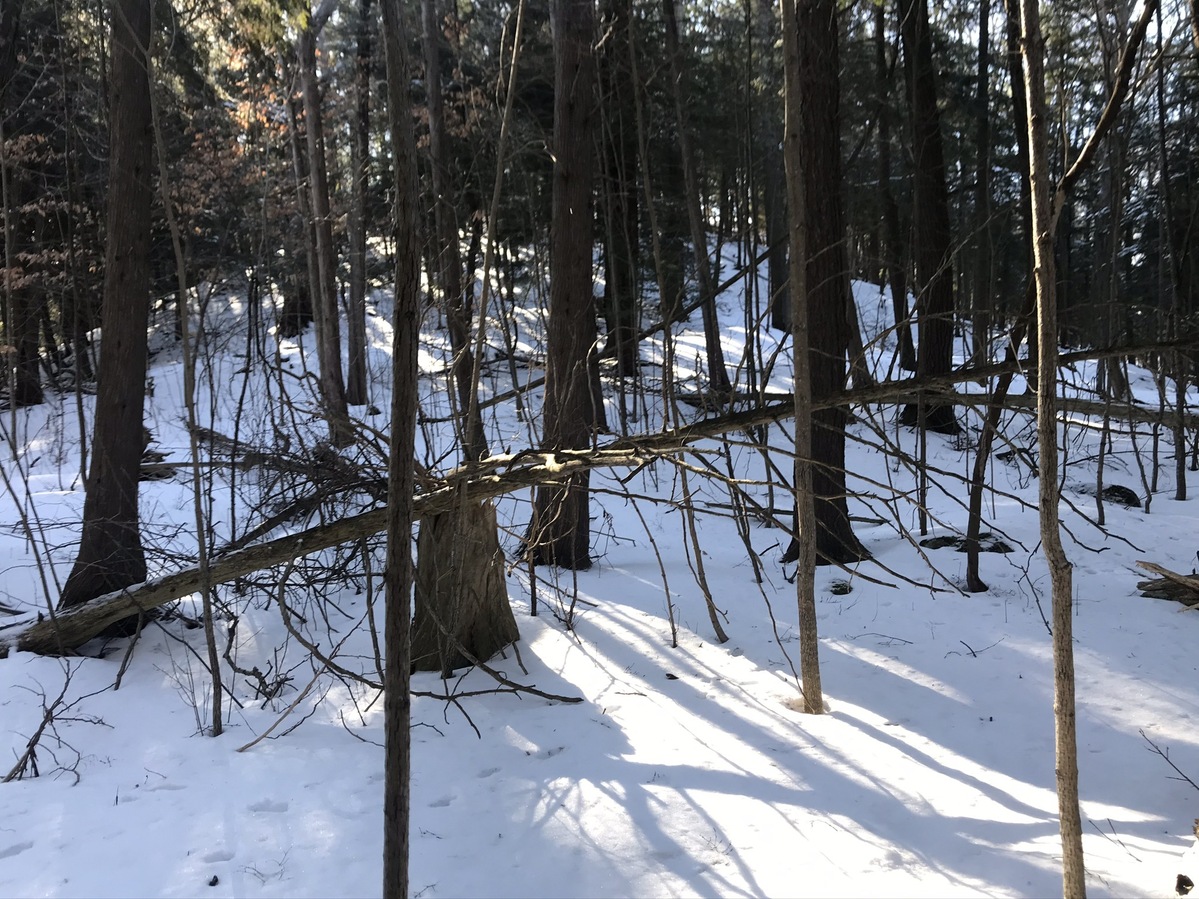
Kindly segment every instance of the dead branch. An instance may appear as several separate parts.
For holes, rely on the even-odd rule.
[[[1136,585],[1145,597],[1173,600],[1190,606],[1199,602],[1199,576],[1179,574],[1150,561],[1140,560],[1135,563],[1140,568],[1159,575],[1159,579],[1141,581]]]
[[[641,465],[661,455],[675,453],[698,440],[794,417],[794,400],[786,398],[772,403],[709,418],[658,434],[621,438],[596,449],[543,453],[531,451],[496,456],[458,468],[439,479],[430,479],[429,488],[415,497],[414,513],[417,518],[450,510],[463,496],[480,501],[545,483],[560,482],[573,474],[592,469]],[[198,569],[191,567],[111,593],[16,630],[0,640],[0,658],[6,657],[11,647],[40,654],[55,654],[74,649],[114,623],[195,592],[200,584]],[[208,575],[212,584],[224,583],[262,569],[383,531],[386,523],[386,508],[380,508],[211,558]],[[960,369],[941,375],[907,379],[842,391],[813,401],[813,409],[899,400],[917,391],[931,392],[958,383],[1020,369],[1016,361]],[[1082,351],[1061,356],[1062,363],[1196,345],[1199,341],[1194,337],[1170,343]],[[952,394],[955,402],[985,402],[987,396]],[[1138,415],[1146,411],[1128,406],[1128,415]],[[1016,404],[1024,398],[1009,398]]]

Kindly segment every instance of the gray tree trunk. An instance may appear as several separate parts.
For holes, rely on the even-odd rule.
[[[813,487],[811,428],[813,415],[810,368],[806,260],[809,253],[806,213],[806,185],[802,166],[803,118],[801,111],[803,95],[796,0],[782,0],[782,20],[784,48],[785,107],[784,152],[790,215],[789,228],[790,289],[792,300],[791,318],[794,358],[795,404],[795,461],[794,472],[796,503],[795,522],[796,578],[804,712],[822,715],[823,704],[814,580],[817,561],[815,497]]]
[[[1038,363],[1040,378],[1037,400],[1038,472],[1041,541],[1051,576],[1054,668],[1055,762],[1063,861],[1063,895],[1072,899],[1085,896],[1085,876],[1079,796],[1072,621],[1072,567],[1063,549],[1058,512],[1057,369],[1058,360],[1056,287],[1054,249],[1055,220],[1050,203],[1050,180],[1045,119],[1043,43],[1038,0],[1020,0],[1022,33],[1021,42],[1028,109],[1029,147],[1029,181],[1031,194],[1039,342]]]

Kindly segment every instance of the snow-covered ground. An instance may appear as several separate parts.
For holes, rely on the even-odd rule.
[[[539,615],[531,617],[527,569],[510,572],[509,590],[522,635],[519,652],[493,662],[512,680],[583,701],[572,705],[514,693],[414,701],[411,878],[414,896],[1048,896],[1060,891],[1047,572],[1039,549],[1035,478],[1019,457],[993,463],[988,526],[1013,552],[983,554],[984,594],[963,593],[965,557],[952,547],[922,548],[912,465],[877,449],[877,430],[915,456],[916,436],[895,426],[893,405],[856,410],[848,447],[856,531],[875,558],[850,572],[821,568],[817,585],[826,716],[799,713],[796,591],[780,561],[786,535],[755,520],[748,537],[760,560],[760,584],[722,482],[688,476],[708,584],[731,640],[716,644],[688,548],[679,473],[664,461],[622,485],[623,470],[592,475],[595,569],[577,574],[539,569]],[[61,693],[54,723],[37,741],[37,776],[0,786],[0,896],[375,896],[381,883],[382,703],[377,691],[324,669],[285,631],[268,589],[285,573],[267,573],[247,589],[221,588],[219,598],[239,615],[230,658],[287,682],[271,700],[225,667],[227,733],[209,740],[210,700],[202,633],[178,617],[146,631],[130,655],[127,640],[89,643],[89,656],[62,660],[15,653],[0,664],[0,735],[10,768]],[[1199,795],[1156,750],[1199,781],[1199,689],[1193,645],[1199,619],[1178,604],[1138,596],[1138,558],[1189,573],[1199,544],[1194,501],[1174,502],[1172,444],[1162,432],[1159,479],[1149,512],[1107,503],[1104,527],[1093,524],[1097,432],[1072,419],[1065,432],[1065,544],[1074,566],[1079,749],[1088,887],[1094,896],[1172,895],[1199,809]],[[66,577],[82,507],[78,420],[73,393],[40,408],[2,415],[7,488],[0,499],[0,604],[30,613],[47,605],[42,578]],[[278,395],[308,391],[312,344],[283,343],[279,374],[264,374],[277,351],[272,337],[248,341],[238,294],[219,294],[209,303],[213,339],[200,376],[201,423],[244,440],[272,444]],[[319,601],[291,572],[282,592],[341,666],[376,678],[367,600],[380,589],[378,553],[373,574]],[[143,484],[142,501],[152,568],[169,571],[194,549],[190,475]],[[260,497],[286,498],[286,480],[264,473],[205,469],[216,546],[255,525]],[[973,459],[964,441],[930,435],[927,452],[932,481],[928,537],[964,531],[964,478]],[[178,353],[165,349],[154,360],[147,419],[170,461],[186,460]],[[1141,493],[1152,468],[1153,437],[1142,425],[1134,447],[1124,427],[1107,458],[1104,479]],[[856,288],[875,368],[884,375],[892,362],[888,299],[868,284]],[[752,481],[765,477],[761,453],[741,440],[723,455],[714,441],[695,447],[718,471]],[[430,329],[422,391],[430,420],[446,414],[444,347]],[[387,409],[388,302],[371,323],[374,406]],[[528,447],[530,428],[507,403],[487,411],[495,450]],[[742,360],[746,318],[738,289],[721,299],[729,364]],[[527,492],[498,503],[506,550],[512,559],[530,508]],[[491,690],[488,675],[475,671],[447,682],[422,673],[413,688],[434,693]],[[789,390],[789,353],[761,332],[771,389]],[[696,319],[676,329],[681,378],[703,348]],[[429,462],[453,439],[446,423],[424,423]],[[748,484],[749,494],[787,517],[786,491]],[[1034,447],[1030,418],[1013,414],[1005,431],[1018,446]],[[516,355],[535,351],[540,320],[522,318]],[[483,383],[488,396],[510,388],[507,365],[493,365]],[[1135,391],[1156,406],[1157,390],[1148,372],[1132,370]],[[655,405],[629,428],[658,428],[662,411]],[[770,429],[773,444],[785,450],[791,427]],[[679,626],[673,647],[668,602]],[[301,414],[290,427],[317,429]]]

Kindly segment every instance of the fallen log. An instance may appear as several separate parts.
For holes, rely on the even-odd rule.
[[[1141,560],[1136,563],[1138,567],[1161,576],[1157,579],[1139,582],[1137,586],[1143,596],[1171,600],[1190,606],[1199,603],[1199,576],[1179,574],[1152,562]]]
[[[786,395],[780,400],[748,409],[707,418],[677,429],[656,434],[618,439],[601,448],[545,453],[526,451],[511,455],[495,456],[453,471],[415,498],[416,517],[449,510],[464,489],[466,497],[479,500],[496,497],[543,483],[560,481],[574,473],[597,468],[644,464],[656,456],[676,453],[694,441],[794,416],[794,401]],[[95,599],[83,605],[47,615],[0,638],[0,659],[8,655],[10,647],[42,654],[59,654],[73,650],[112,624],[197,591],[202,583],[198,568],[190,567]],[[386,510],[377,509],[223,555],[210,560],[209,582],[225,583],[244,575],[383,530]],[[1010,366],[995,364],[941,375],[880,384],[839,392],[814,400],[814,409],[900,399],[919,389],[928,396],[956,382],[983,374],[995,374]],[[1116,354],[1114,349],[1072,354],[1080,359]],[[958,402],[984,402],[985,395],[960,396],[946,390]],[[1194,345],[1194,337],[1176,344]],[[1120,354],[1137,348],[1123,347]]]
[[[544,483],[560,481],[582,471],[596,468],[641,465],[663,451],[625,447],[543,453],[530,452],[494,457],[450,473],[438,486],[415,496],[414,518],[449,511],[463,496],[474,501],[492,498]],[[10,648],[46,655],[64,654],[88,641],[112,624],[198,591],[202,582],[198,566],[192,566],[94,599],[82,605],[47,615],[41,612],[37,620],[0,639],[0,658],[6,657]],[[379,508],[215,557],[209,561],[207,576],[209,584],[226,583],[244,575],[380,532],[386,526],[387,508]]]

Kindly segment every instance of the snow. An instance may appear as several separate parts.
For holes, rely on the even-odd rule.
[[[875,558],[849,571],[821,568],[816,578],[826,716],[799,712],[796,591],[779,559],[787,537],[757,521],[748,536],[762,563],[759,585],[721,482],[688,476],[708,584],[731,641],[715,644],[680,514],[681,480],[670,466],[593,473],[593,571],[537,570],[539,615],[531,616],[527,568],[514,566],[508,584],[523,640],[493,665],[514,681],[582,701],[573,705],[512,692],[414,701],[411,882],[414,896],[1044,896],[1060,892],[1048,577],[1038,543],[1036,481],[1019,461],[992,463],[987,526],[1014,551],[983,554],[984,594],[963,593],[965,557],[952,548],[921,548],[913,466],[877,449],[877,430],[915,456],[916,436],[894,425],[894,406],[858,409],[848,448],[856,532]],[[218,594],[238,615],[232,657],[286,683],[271,699],[225,665],[227,733],[207,739],[211,699],[202,632],[176,617],[130,641],[93,641],[84,657],[59,660],[16,653],[0,664],[0,738],[14,762],[60,692],[60,708],[37,748],[38,775],[0,786],[0,896],[375,896],[381,883],[382,703],[377,690],[328,670],[286,634],[269,589]],[[1190,572],[1198,545],[1193,501],[1175,503],[1170,436],[1161,436],[1162,471],[1149,513],[1108,503],[1104,528],[1093,524],[1097,432],[1073,417],[1066,430],[1065,543],[1074,568],[1079,757],[1088,890],[1095,896],[1170,896],[1178,873],[1197,875],[1192,844],[1199,797],[1154,748],[1199,780],[1193,614],[1178,604],[1139,597],[1138,558]],[[82,503],[76,399],[70,393],[41,408],[3,413],[7,486],[0,501],[0,603],[27,616],[47,605],[38,563],[61,581],[72,561]],[[270,444],[280,394],[308,405],[289,420],[297,441],[318,435],[309,380],[267,372],[278,351],[295,374],[314,369],[311,341],[246,335],[240,295],[208,297],[209,334],[221,338],[204,353],[198,399],[206,427],[232,435],[239,409],[241,438]],[[382,564],[376,552],[373,574],[329,595],[323,614],[316,595],[293,578],[279,588],[338,664],[377,680],[366,605]],[[189,473],[141,485],[152,571],[169,571],[195,549]],[[250,504],[287,488],[264,473],[204,470],[216,546],[258,521]],[[929,435],[929,470],[941,470],[929,492],[930,536],[964,532],[964,477],[973,459],[961,441]],[[147,420],[171,462],[187,460],[178,352],[165,347],[154,360]],[[894,357],[887,296],[863,283],[855,288],[875,370],[885,375]],[[1140,426],[1136,456],[1127,434],[1117,434],[1103,479],[1144,493],[1139,464],[1151,466],[1149,426]],[[445,348],[428,321],[421,392],[430,421],[447,414]],[[767,473],[756,448],[697,444],[715,470],[760,482]],[[388,301],[378,296],[380,315],[370,318],[373,405],[387,409]],[[537,429],[506,404],[487,411],[495,452],[519,452]],[[720,298],[729,364],[743,358],[745,319],[739,287]],[[439,694],[489,691],[496,683],[477,670],[448,680],[417,674],[413,689]],[[504,546],[512,559],[529,513],[528,492],[499,501]],[[679,379],[694,384],[700,370],[698,322],[677,326]],[[428,460],[452,468],[452,433],[444,422],[422,427]],[[786,491],[750,482],[745,490],[786,517]],[[1035,450],[1029,416],[1008,415],[1008,439]],[[776,356],[767,389],[789,390],[789,350]],[[1156,406],[1153,376],[1134,367],[1131,380],[1139,399]],[[779,469],[789,472],[788,427],[770,429]],[[510,389],[505,363],[484,377],[484,397]],[[539,323],[525,316],[520,354],[536,354]],[[654,430],[663,419],[657,405],[629,427]],[[1071,394],[1082,395],[1095,366],[1079,365]],[[778,339],[763,329],[761,357],[772,358]],[[645,347],[645,359],[661,359],[659,340]],[[191,597],[179,609],[194,617],[200,602]],[[282,571],[258,579],[273,588]]]

